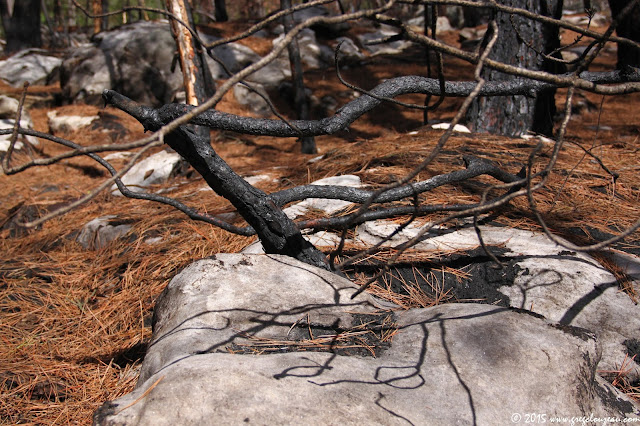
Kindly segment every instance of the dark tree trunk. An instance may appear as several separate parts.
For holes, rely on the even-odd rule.
[[[553,118],[555,114],[555,89],[542,92],[538,92],[531,96],[511,96],[484,98],[479,98],[474,101],[467,114],[467,122],[474,131],[500,134],[508,136],[518,136],[529,131],[546,135],[551,135],[553,131]],[[543,58],[538,52],[549,53],[559,46],[558,28],[525,18],[497,12],[496,19],[499,29],[498,39],[490,55],[492,59],[511,65],[534,70],[542,70],[555,73],[563,71],[554,63]],[[548,2],[536,0],[501,0],[502,4],[526,9],[541,15],[560,18],[562,11],[562,0],[552,0]],[[487,81],[499,81],[512,80],[516,77],[485,68],[482,75]]]
[[[225,0],[215,0],[214,5],[215,3],[215,7],[214,16],[216,21],[219,22],[224,22],[228,21],[228,16],[226,8],[226,4]]]
[[[299,120],[308,120],[310,117],[309,104],[305,90],[303,78],[303,72],[299,48],[296,38],[288,46],[288,51],[292,75],[292,81],[294,101],[294,109]],[[302,136],[300,139],[302,145],[301,152],[307,154],[313,154],[317,153],[317,149],[314,138],[310,136]],[[285,34],[289,32],[294,26],[293,18],[290,13],[283,18]],[[285,10],[292,7],[290,0],[281,0],[281,9]]]
[[[5,53],[12,53],[23,49],[42,46],[40,27],[41,0],[21,0],[15,1],[12,13],[9,9],[8,4],[6,0],[0,0],[0,13],[6,38],[6,42]]]
[[[627,38],[640,43],[640,5],[637,3],[633,9],[619,20],[616,30],[618,36]],[[617,49],[617,58],[618,56],[617,68],[621,69],[626,66],[640,67],[640,49],[623,44],[618,44]],[[630,0],[609,0],[612,17],[617,18],[625,7],[630,3]]]

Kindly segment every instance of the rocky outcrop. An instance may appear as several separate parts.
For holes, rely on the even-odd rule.
[[[58,70],[63,60],[59,58],[45,54],[46,51],[35,49],[31,49],[18,52],[5,60],[0,61],[0,78],[12,86],[17,87],[21,87],[25,81],[33,85],[42,85],[51,84],[57,80],[58,76]]]
[[[225,254],[194,262],[171,281],[157,303],[152,337],[135,392],[105,404],[94,414],[95,425],[236,424],[245,423],[276,424],[505,424],[523,421],[526,414],[538,413],[548,420],[557,416],[613,417],[621,419],[640,415],[639,408],[595,374],[601,352],[595,335],[581,328],[559,325],[524,311],[481,304],[451,304],[393,313],[384,309],[368,294],[350,299],[355,290],[351,282],[333,274],[282,256]]]

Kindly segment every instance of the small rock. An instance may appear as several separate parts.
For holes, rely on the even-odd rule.
[[[13,129],[15,123],[15,119],[19,104],[18,100],[5,95],[0,95],[0,129]],[[17,142],[13,149],[19,150],[24,148],[24,142],[28,145],[38,145],[38,139],[32,136],[22,135],[18,135]],[[20,128],[33,129],[33,123],[29,113],[26,109],[23,109],[21,113],[20,122]],[[10,144],[11,134],[0,135],[0,152],[6,152],[8,149]]]
[[[9,58],[0,62],[0,75],[3,80],[13,87],[21,87],[25,81],[33,85],[45,85],[51,83],[56,71],[60,67],[62,60],[52,56],[44,55],[45,51],[34,49],[29,49],[18,52]]]
[[[246,106],[253,112],[260,116],[266,117],[271,115],[272,111],[269,105],[265,99],[270,99],[264,88],[264,86],[258,83],[251,83],[251,86],[255,91],[250,90],[247,86],[240,84],[235,84],[233,91],[235,99],[242,105]]]
[[[358,35],[358,39],[373,56],[382,55],[397,55],[402,53],[406,49],[411,46],[411,42],[403,40],[399,40],[391,42],[386,42],[378,44],[378,42],[398,34],[397,30],[391,27],[386,26],[382,26],[382,28],[375,32]]]
[[[182,160],[179,154],[161,151],[141,161],[135,165],[122,177],[122,181],[131,191],[140,192],[150,185],[166,182],[176,171],[180,166]],[[112,190],[112,195],[122,195],[114,183]]]
[[[47,115],[50,132],[54,134],[59,133],[68,133],[79,130],[92,124],[96,120],[100,118],[97,115],[93,116],[68,116],[58,115],[57,111],[54,110],[47,112]]]
[[[456,124],[454,127],[453,131],[455,132],[464,133],[471,133],[469,129],[465,126],[464,125]],[[439,124],[435,124],[431,125],[432,129],[441,130],[445,130],[449,129],[450,125],[450,123],[437,123]]]
[[[116,220],[117,216],[113,215],[107,215],[92,220],[84,225],[76,240],[79,243],[86,249],[95,250],[99,250],[105,247],[111,242],[125,235],[131,230],[132,225]]]
[[[328,199],[316,199],[310,198],[288,207],[283,210],[290,219],[293,219],[304,214],[310,209],[321,210],[328,215],[330,215],[342,209],[351,204],[350,202],[340,200]],[[360,177],[353,175],[341,175],[322,179],[312,182],[311,185],[334,185],[350,187],[361,187]]]

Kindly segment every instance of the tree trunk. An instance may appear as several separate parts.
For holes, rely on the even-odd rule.
[[[479,98],[474,101],[467,114],[467,122],[474,131],[500,134],[508,136],[518,136],[530,131],[550,136],[553,131],[553,118],[555,114],[555,89],[536,93],[532,96],[512,96]],[[497,12],[496,21],[499,28],[498,39],[489,57],[503,63],[533,70],[541,70],[558,73],[562,71],[557,66],[541,57],[537,52],[549,53],[559,46],[558,28],[525,18]],[[541,15],[560,18],[562,11],[562,0],[543,2],[536,0],[504,0],[500,3],[508,6],[519,7]],[[481,76],[488,81],[498,81],[513,80],[514,77],[485,67]]]
[[[93,0],[93,15],[103,15],[107,13],[109,9],[108,0]],[[108,29],[108,16],[102,16],[98,18],[94,18],[94,34],[104,31]]]
[[[0,13],[5,34],[6,40],[5,54],[12,53],[21,50],[34,47],[41,47],[42,43],[40,29],[41,0],[24,0],[14,1],[13,10],[10,10],[10,3],[6,0],[0,0]]]
[[[189,30],[185,26],[174,20],[171,20],[172,31],[177,45],[182,72],[186,95],[186,103],[192,105],[196,106],[203,102],[212,95],[214,88],[213,81],[205,61],[203,52]],[[194,21],[188,1],[184,0],[167,0],[167,7],[168,11],[176,16],[190,27],[195,30]],[[199,136],[210,140],[209,129],[197,126],[195,131]]]
[[[226,4],[225,0],[215,0],[215,8],[214,15],[216,22],[224,22],[228,21],[228,16],[226,8]]]
[[[640,43],[640,5],[636,4],[634,8],[619,20],[616,30],[618,36],[627,38]],[[640,67],[640,49],[623,44],[618,44],[617,49],[617,68],[621,69],[626,66]],[[630,0],[609,0],[612,17],[617,18],[625,7],[630,3]]]
[[[303,77],[303,72],[298,42],[296,38],[288,46],[288,51],[292,76],[292,81],[294,101],[294,109],[299,120],[308,120],[310,117],[309,102],[306,95]],[[310,136],[303,136],[299,138],[301,142],[301,152],[307,154],[313,154],[317,153],[317,149],[314,138]],[[293,16],[291,14],[284,16],[283,20],[285,35],[294,27]],[[285,10],[292,7],[290,0],[281,0],[281,9]]]

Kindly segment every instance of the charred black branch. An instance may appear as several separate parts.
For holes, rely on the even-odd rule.
[[[373,200],[374,203],[392,202],[426,192],[443,185],[455,183],[470,179],[482,175],[489,175],[505,183],[513,183],[523,180],[519,176],[508,173],[502,170],[492,161],[471,156],[465,156],[466,169],[454,171],[446,174],[435,176],[427,180],[398,187],[382,193]],[[340,186],[320,185],[304,185],[270,194],[269,196],[277,205],[283,205],[293,201],[315,198],[337,199],[362,204],[373,196],[375,192],[364,189]]]
[[[258,234],[266,253],[287,255],[312,265],[328,269],[324,254],[303,238],[298,228],[266,194],[248,183],[233,171],[231,167],[219,157],[208,141],[200,137],[184,126],[180,126],[176,130],[165,135],[163,140],[184,158],[194,169],[200,173],[210,187],[217,193],[231,202],[240,214]],[[140,105],[113,91],[105,91],[103,95],[106,102],[122,109],[140,121],[146,130],[157,131],[166,123],[161,120],[156,110]]]
[[[214,110],[209,110],[192,119],[191,123],[210,127],[215,129],[232,131],[245,134],[286,137],[314,136],[330,134],[346,128],[358,118],[383,102],[380,98],[392,98],[400,95],[415,93],[441,96],[440,83],[437,79],[414,76],[406,76],[387,80],[370,91],[376,98],[364,95],[346,104],[332,116],[319,120],[291,120],[293,127],[279,120],[244,117]],[[106,102],[127,112],[139,120],[147,130],[156,129],[183,115],[189,113],[194,107],[182,104],[170,104],[154,109],[134,103],[129,99],[110,90],[105,90],[103,96]],[[480,96],[503,96],[520,95],[531,96],[538,92],[571,85],[571,81],[560,76],[561,83],[551,83],[517,78],[509,81],[501,81],[487,82],[480,92]],[[580,79],[596,84],[613,84],[627,82],[640,82],[640,69],[630,67],[623,70],[607,72],[584,72],[580,74]],[[466,82],[445,82],[445,97],[466,97],[472,92],[477,83],[472,81]]]

